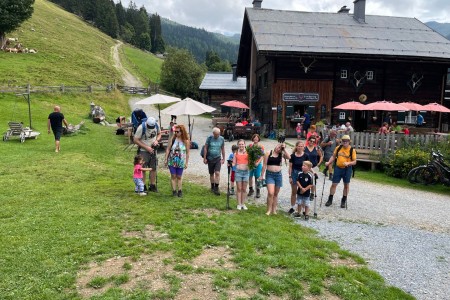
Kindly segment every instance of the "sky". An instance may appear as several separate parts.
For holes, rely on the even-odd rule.
[[[252,7],[252,0],[132,0],[138,8],[143,5],[149,13],[157,13],[162,17],[167,18],[178,23],[192,27],[202,28],[208,31],[224,33],[228,34],[241,32],[245,7]],[[376,15],[406,17],[416,18],[423,22],[434,21],[442,23],[450,23],[450,0],[366,0],[366,15]],[[350,13],[353,13],[353,0],[263,0],[262,4],[262,8],[313,12],[336,12],[344,5],[350,8]],[[121,0],[124,7],[128,7],[130,0]]]

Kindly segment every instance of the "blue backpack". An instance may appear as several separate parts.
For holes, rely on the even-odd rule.
[[[131,118],[133,129],[133,133],[135,133],[139,125],[146,125],[144,124],[147,120],[147,116],[145,112],[141,109],[136,109],[132,112],[131,117]],[[145,134],[145,132],[146,126],[142,126],[143,130],[143,134]]]

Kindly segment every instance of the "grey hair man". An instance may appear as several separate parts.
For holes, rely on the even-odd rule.
[[[221,166],[225,163],[225,150],[224,146],[225,142],[223,137],[220,134],[220,129],[216,127],[212,131],[212,135],[208,137],[205,143],[205,149],[203,159],[204,163],[208,165],[208,169],[210,176],[211,190],[215,195],[220,195],[219,187]]]
[[[61,110],[59,106],[54,106],[54,110],[53,112],[49,114],[48,119],[47,125],[48,129],[48,134],[50,134],[50,129],[52,130],[55,138],[55,152],[59,152],[60,150],[60,139],[63,132],[63,128],[62,124],[64,123],[66,127],[68,127],[68,123],[65,118],[63,114],[59,111]]]

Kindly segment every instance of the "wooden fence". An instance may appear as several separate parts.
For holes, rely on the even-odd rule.
[[[108,92],[114,89],[114,85],[112,84],[105,86],[92,86],[94,85],[86,86],[67,86],[63,84],[62,85],[48,86],[33,86],[29,84],[22,86],[0,86],[0,93],[14,93],[18,94],[39,93],[58,93],[56,92],[63,93],[91,93],[95,91],[104,91]]]

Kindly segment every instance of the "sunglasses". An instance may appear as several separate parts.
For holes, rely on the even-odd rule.
[[[341,140],[344,142],[351,142],[348,140]]]
[[[180,133],[180,131],[174,131],[174,133]]]

